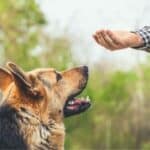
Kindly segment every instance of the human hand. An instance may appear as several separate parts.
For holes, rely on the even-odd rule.
[[[108,49],[113,51],[116,50],[122,49],[130,47],[138,47],[143,45],[144,43],[144,42],[141,36],[135,33],[134,33],[127,31],[118,31],[104,30],[100,30],[96,32],[93,36],[93,37],[98,44]]]

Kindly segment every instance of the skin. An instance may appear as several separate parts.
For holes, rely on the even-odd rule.
[[[135,33],[132,33],[128,31],[120,31],[104,30],[100,30],[96,31],[93,35],[93,37],[97,43],[98,44],[112,51],[123,49],[131,47],[139,47],[143,45],[144,43],[143,39],[142,38],[139,34]]]

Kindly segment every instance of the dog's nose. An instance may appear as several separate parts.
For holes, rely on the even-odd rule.
[[[87,66],[83,66],[82,68],[84,76],[88,76],[88,67]]]
[[[85,73],[88,73],[88,67],[87,66],[83,66],[83,69]]]

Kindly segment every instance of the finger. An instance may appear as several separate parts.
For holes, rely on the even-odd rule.
[[[110,50],[114,50],[118,48],[118,45],[115,43],[113,41],[109,36],[106,31],[103,31],[102,34],[103,38],[105,42],[108,46]]]
[[[103,39],[101,37],[101,30],[97,31],[96,32],[94,35],[94,38],[98,44],[103,45],[101,46],[105,45],[103,43]]]
[[[94,38],[98,44],[108,49],[110,49],[110,48],[106,42],[105,41],[103,37],[102,36],[102,32],[105,30],[100,30],[96,31],[96,33],[94,34]]]
[[[99,32],[98,36],[98,40],[99,44],[108,49],[110,49],[109,45],[107,44],[103,37],[102,33],[104,31]]]
[[[96,34],[100,34],[103,30],[102,28],[101,30],[97,30],[96,33]]]
[[[98,44],[99,44],[98,38],[97,35],[93,35],[93,37]]]

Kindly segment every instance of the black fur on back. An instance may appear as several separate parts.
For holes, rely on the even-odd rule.
[[[16,110],[15,109],[8,105],[5,105],[0,107],[0,150],[25,150],[27,149],[27,145],[24,141],[23,136],[21,134],[19,128],[20,130],[19,123],[17,121],[17,119],[18,115]]]

